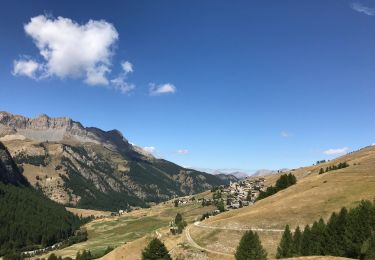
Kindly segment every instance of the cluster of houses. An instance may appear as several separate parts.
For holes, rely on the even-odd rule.
[[[236,209],[241,207],[250,205],[254,203],[259,195],[260,192],[266,190],[265,184],[265,180],[262,176],[258,178],[247,178],[243,180],[236,182],[232,182],[227,186],[219,189],[221,193],[223,198],[226,198],[226,209]]]
[[[177,207],[184,204],[193,203],[198,203],[204,206],[214,205],[218,205],[218,202],[223,201],[224,203],[224,210],[237,209],[246,206],[251,205],[255,202],[261,191],[266,191],[265,178],[261,177],[256,178],[252,177],[241,180],[237,182],[232,182],[228,185],[222,185],[212,190],[214,192],[212,198],[199,198],[197,199],[193,196],[179,197],[173,200],[174,206]]]
[[[224,210],[237,209],[242,207],[251,205],[255,202],[261,191],[266,191],[265,183],[265,179],[261,177],[258,178],[247,178],[243,180],[236,182],[230,182],[230,184],[225,186],[220,186],[212,190],[214,193],[212,199],[199,199],[198,202],[205,206],[206,205],[218,205],[219,201],[224,201]],[[213,213],[218,213],[217,211]]]

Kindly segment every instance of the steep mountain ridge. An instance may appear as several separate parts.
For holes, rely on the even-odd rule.
[[[19,185],[23,185],[27,186],[29,185],[27,181],[23,175],[21,173],[12,159],[10,154],[4,145],[0,142],[0,182],[4,183],[5,184],[10,184],[18,186]]]
[[[25,176],[33,186],[40,188],[48,197],[62,204],[95,209],[113,210],[127,208],[131,206],[144,206],[148,203],[164,201],[176,196],[182,196],[203,191],[226,182],[219,178],[206,173],[184,168],[165,160],[155,158],[140,148],[129,143],[118,130],[105,131],[92,127],[85,127],[81,124],[68,118],[53,118],[43,115],[32,119],[25,117],[4,112],[0,112],[0,141],[4,142],[18,165],[22,166]]]

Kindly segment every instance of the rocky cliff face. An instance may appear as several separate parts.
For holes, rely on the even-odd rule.
[[[90,142],[102,145],[112,150],[125,153],[131,151],[131,146],[118,130],[104,131],[100,129],[92,127],[84,128],[82,124],[66,117],[55,118],[51,118],[44,114],[34,118],[28,118],[20,115],[16,115],[6,112],[0,112],[0,137],[3,137],[11,135],[20,137],[22,136],[28,139],[44,142],[49,141],[59,142],[60,141],[73,140],[84,143],[86,142]]]
[[[32,185],[39,188],[51,199],[63,204],[89,208],[114,210],[131,206],[144,206],[150,202],[157,202],[169,199],[173,197],[196,193],[224,183],[224,181],[210,174],[184,168],[168,161],[155,158],[138,147],[131,145],[118,130],[106,131],[91,127],[83,127],[80,123],[67,118],[51,118],[45,115],[32,119],[0,111],[0,141],[3,141],[8,148],[16,163],[24,168],[24,175]]]
[[[7,184],[19,185],[23,185],[27,186],[28,184],[27,180],[24,177],[19,170],[17,166],[14,162],[10,154],[3,144],[0,141],[0,182]]]

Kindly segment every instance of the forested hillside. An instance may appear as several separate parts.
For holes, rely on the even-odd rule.
[[[3,155],[0,160],[1,169],[0,174],[0,256],[17,252],[21,252],[44,247],[57,243],[73,235],[80,226],[82,219],[65,210],[63,206],[46,198],[42,193],[36,190],[26,183],[22,182],[18,182],[2,181],[11,174],[14,180],[23,180],[23,176],[17,168],[11,157],[5,155],[9,154],[4,146],[0,142],[0,153]]]

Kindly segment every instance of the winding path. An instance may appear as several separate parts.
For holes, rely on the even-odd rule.
[[[284,230],[278,229],[273,229],[253,228],[236,228],[216,227],[210,226],[202,224],[199,221],[194,223],[194,225],[194,226],[202,228],[213,229],[227,230],[240,231],[250,231],[248,230],[263,232],[284,232]],[[190,229],[193,225],[189,225],[185,230],[185,234],[188,241],[192,246],[200,250],[202,250],[215,254],[229,256],[233,257],[235,255],[231,254],[225,253],[208,249],[201,246],[196,243],[193,239],[190,234]]]
[[[194,225],[199,227],[211,229],[229,230],[238,231],[251,231],[268,232],[284,232],[284,229],[272,229],[254,228],[234,228],[218,227],[205,225],[200,222],[195,222]]]
[[[206,251],[211,253],[216,254],[228,256],[232,257],[235,255],[231,254],[225,253],[212,250],[205,248],[202,247],[195,242],[192,238],[190,234],[190,227],[191,229],[192,225],[190,225],[186,228],[185,233],[186,237],[189,243],[194,247],[200,250]],[[195,226],[195,223],[194,224]]]

